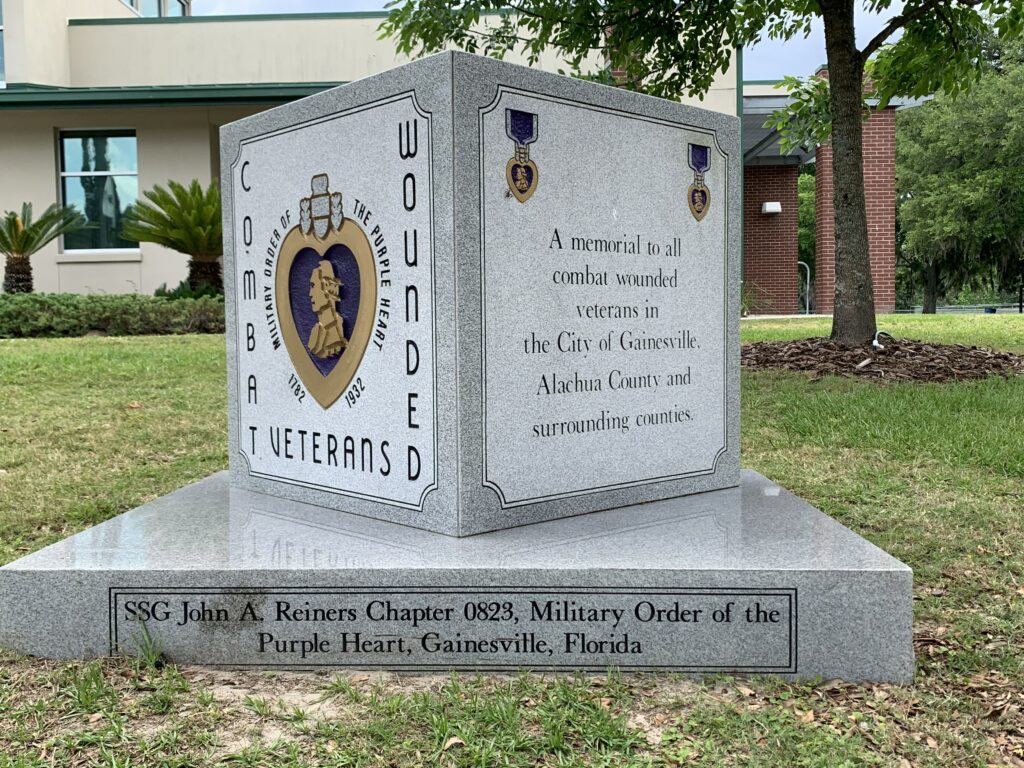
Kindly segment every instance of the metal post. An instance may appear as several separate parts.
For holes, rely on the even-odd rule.
[[[802,261],[798,261],[798,266],[802,266],[806,270],[805,291],[805,314],[810,314],[810,269],[808,264]]]

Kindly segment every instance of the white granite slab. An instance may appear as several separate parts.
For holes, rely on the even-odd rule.
[[[384,668],[401,670],[472,669],[655,669],[688,672],[762,672],[803,679],[817,677],[906,682],[912,678],[911,569],[757,473],[743,472],[742,486],[459,539],[232,488],[222,472],[0,568],[0,645],[32,654],[66,659],[135,651],[143,621],[173,661],[227,666]]]

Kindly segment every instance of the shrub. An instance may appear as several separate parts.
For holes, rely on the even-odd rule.
[[[0,295],[0,338],[49,337],[68,337],[96,333],[111,335],[153,335],[195,333],[222,333],[225,328],[223,299],[212,297],[173,299],[135,295],[19,294]]]
[[[157,288],[153,295],[173,299],[211,297],[223,299],[223,293],[213,286],[207,283],[204,283],[195,288],[191,286],[187,280],[182,280],[176,288],[168,289],[166,283]]]
[[[193,180],[187,187],[175,181],[168,182],[168,190],[158,185],[142,194],[147,199],[138,201],[129,209],[123,228],[123,236],[129,239],[159,244],[189,256],[188,283],[195,289],[207,283],[219,292],[223,288],[220,258],[223,252],[222,231],[221,200],[217,182],[213,180],[205,190],[197,180]]]

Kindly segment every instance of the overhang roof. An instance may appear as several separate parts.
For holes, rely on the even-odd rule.
[[[100,108],[125,107],[201,106],[252,104],[276,105],[305,97],[342,84],[338,82],[318,82],[312,83],[204,84],[200,85],[102,87],[62,87],[28,84],[10,84],[0,91],[0,109]]]
[[[809,162],[814,158],[814,148],[807,149],[802,148],[783,155],[780,146],[781,136],[777,130],[764,127],[766,120],[775,112],[786,107],[791,101],[787,95],[781,93],[777,95],[743,95],[742,133],[744,165],[797,165]]]

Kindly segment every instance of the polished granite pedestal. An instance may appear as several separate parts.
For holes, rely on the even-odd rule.
[[[232,488],[225,473],[215,475],[0,568],[0,646],[43,657],[78,658],[136,652],[148,634],[172,661],[227,666],[417,670],[607,669],[776,674],[791,679],[824,678],[904,682],[913,678],[911,569],[757,473],[745,471],[738,487],[458,539]]]

